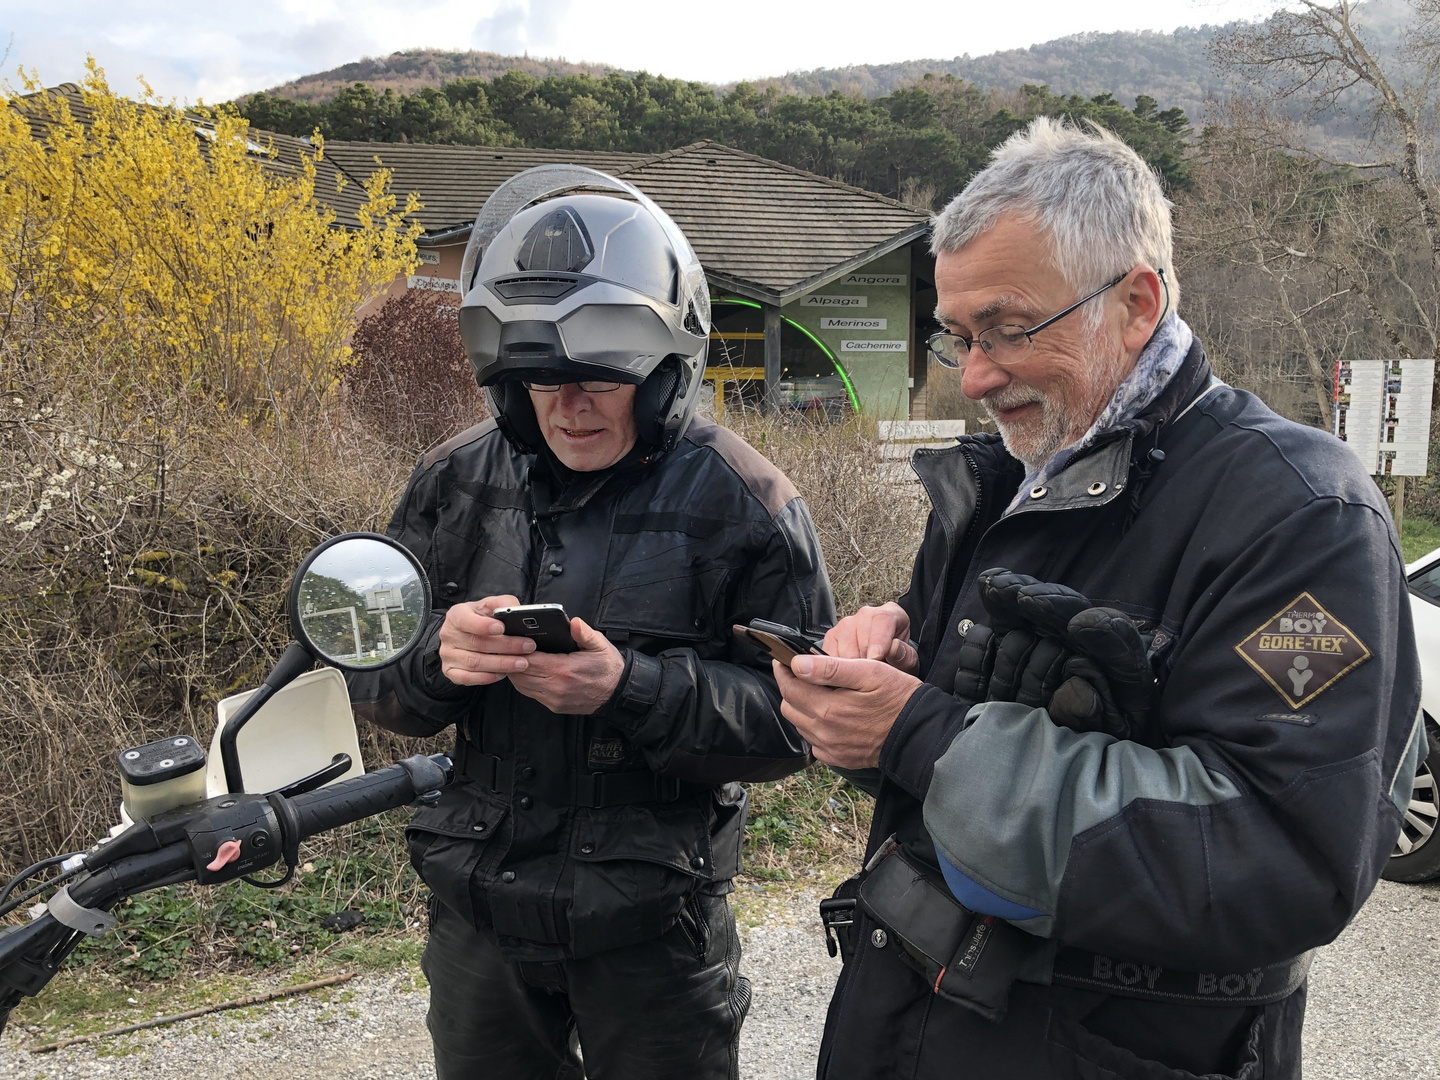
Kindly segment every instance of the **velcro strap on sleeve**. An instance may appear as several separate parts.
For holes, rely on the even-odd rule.
[[[659,701],[663,666],[660,660],[632,650],[628,674],[620,687],[617,704],[623,709],[637,714],[646,712]]]

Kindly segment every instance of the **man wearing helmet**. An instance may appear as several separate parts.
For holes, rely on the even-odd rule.
[[[739,782],[781,778],[806,764],[808,747],[779,715],[780,698],[768,666],[731,628],[758,617],[810,630],[833,622],[833,601],[809,511],[787,479],[734,433],[693,416],[708,342],[709,302],[703,271],[674,222],[632,186],[586,169],[552,165],[518,175],[494,193],[475,222],[462,273],[461,335],[495,417],[427,453],[413,475],[388,530],[422,559],[438,595],[425,646],[403,665],[350,680],[359,712],[400,733],[429,735],[455,724],[457,782],[434,807],[418,809],[407,833],[413,863],[434,894],[424,968],[431,985],[430,1025],[440,1077],[732,1078],[750,986],[737,972],[739,947],[726,895],[738,870],[747,796]],[[494,610],[519,603],[562,603],[578,649],[571,653],[537,652],[531,639],[507,636]]]

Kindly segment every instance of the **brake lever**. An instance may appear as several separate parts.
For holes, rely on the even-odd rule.
[[[331,763],[313,773],[279,789],[276,793],[288,799],[319,788],[343,775],[351,768],[352,760],[348,754],[341,752],[334,756]]]

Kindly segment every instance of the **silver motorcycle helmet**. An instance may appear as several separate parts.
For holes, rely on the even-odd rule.
[[[496,189],[479,212],[462,261],[460,333],[478,384],[486,389],[496,421],[511,444],[523,453],[538,453],[544,440],[522,380],[565,382],[591,379],[636,384],[635,413],[639,440],[657,452],[673,449],[692,420],[703,378],[711,319],[707,281],[690,244],[670,217],[634,186],[592,169],[567,165],[547,165],[523,171]]]

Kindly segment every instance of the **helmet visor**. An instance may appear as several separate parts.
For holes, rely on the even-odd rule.
[[[536,372],[569,373],[592,378],[613,378],[638,384],[668,355],[690,355],[704,342],[680,336],[661,314],[648,306],[602,304],[581,306],[557,323],[546,321],[501,322],[486,307],[463,307],[460,311],[461,334],[482,385]]]

